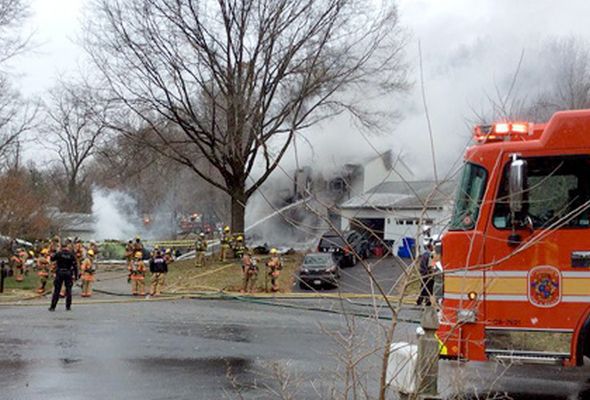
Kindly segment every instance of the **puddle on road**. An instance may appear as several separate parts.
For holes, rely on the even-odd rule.
[[[246,358],[232,357],[223,357],[219,358],[149,358],[129,360],[131,364],[139,364],[140,367],[145,369],[178,368],[182,369],[185,373],[204,375],[226,375],[229,370],[234,374],[242,374],[248,372],[252,365],[252,361]]]
[[[226,390],[239,392],[259,390],[262,383],[271,384],[271,382],[266,382],[265,376],[261,373],[262,371],[256,368],[253,360],[245,358],[235,357],[212,357],[210,358],[193,358],[189,359],[173,358],[152,358],[129,360],[130,364],[137,365],[146,375],[161,374],[164,370],[166,374],[172,373],[178,377],[185,374],[191,377],[204,377],[210,383],[215,382]]]
[[[192,324],[190,325],[176,325],[172,327],[168,326],[161,326],[155,330],[159,333],[163,333],[177,335],[185,337],[199,337],[205,339],[209,339],[233,342],[242,343],[246,343],[250,342],[250,332],[248,327],[233,324],[213,325],[206,325],[208,324],[198,325]]]

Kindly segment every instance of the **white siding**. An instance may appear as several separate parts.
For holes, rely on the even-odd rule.
[[[428,210],[425,214],[420,211],[408,211],[402,210],[398,211],[394,210],[389,212],[376,210],[364,209],[346,209],[342,211],[342,229],[350,229],[350,219],[376,219],[380,218],[384,219],[384,239],[397,242],[403,237],[409,236],[414,237],[421,232],[421,227],[431,220],[433,223],[432,234],[439,234],[445,226],[448,215],[448,210]],[[422,225],[419,224],[421,218],[422,220]]]

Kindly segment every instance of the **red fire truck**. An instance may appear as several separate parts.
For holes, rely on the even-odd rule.
[[[475,128],[475,144],[466,151],[465,160],[449,229],[442,239],[442,263],[444,271],[444,291],[438,336],[444,344],[442,355],[467,360],[516,359],[523,362],[581,365],[590,358],[590,110],[557,112],[546,124],[504,122]]]

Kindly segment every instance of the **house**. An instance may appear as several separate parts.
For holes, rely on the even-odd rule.
[[[448,221],[451,211],[451,205],[456,183],[452,181],[437,183],[433,181],[398,181],[383,181],[367,191],[355,196],[339,205],[342,229],[371,230],[384,240],[397,242],[403,237],[409,236],[416,237],[424,225],[432,226],[432,233],[440,233]]]
[[[328,191],[336,194],[340,194],[337,204],[367,192],[379,184],[387,182],[403,181],[414,180],[414,175],[410,169],[399,156],[395,156],[391,150],[389,150],[378,155],[366,158],[357,163],[351,164],[345,164],[341,170],[328,180]]]
[[[56,209],[48,209],[48,214],[58,228],[58,234],[63,237],[70,237],[74,238],[77,237],[84,241],[89,241],[95,239],[96,230],[95,223],[96,222],[93,214],[62,212]]]

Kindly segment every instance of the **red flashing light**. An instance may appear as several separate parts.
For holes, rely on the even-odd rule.
[[[498,123],[491,125],[484,125],[476,126],[474,132],[474,139],[478,142],[482,143],[509,140],[513,137],[520,137],[529,134],[529,124],[525,122],[526,123]]]

